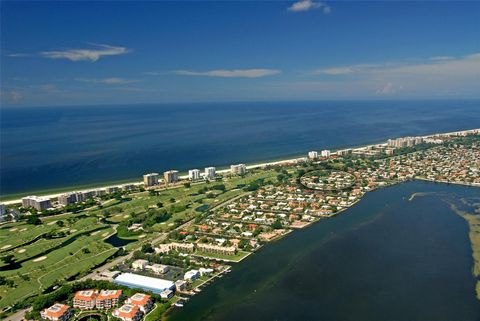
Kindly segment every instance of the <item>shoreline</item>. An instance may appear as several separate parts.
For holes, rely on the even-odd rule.
[[[35,191],[21,193],[17,193],[4,195],[0,195],[0,202],[6,205],[21,203],[21,198],[26,196],[33,195],[41,196],[51,198],[56,198],[65,193],[74,191],[83,192],[90,190],[93,188],[104,188],[129,184],[140,185],[144,183],[140,180],[136,180],[132,179],[127,179],[108,182],[96,183],[80,185],[76,188],[73,186],[48,189],[35,192]],[[246,168],[249,169],[261,168],[267,166],[277,165],[287,163],[297,162],[304,159],[307,156],[302,156],[291,156],[292,158],[285,159],[281,157],[275,158],[272,160],[266,160],[262,162],[255,162],[250,164],[246,163]],[[375,146],[383,144],[386,144],[386,140],[382,142],[373,143],[332,149],[332,153],[344,149],[361,149],[370,146]],[[440,133],[434,133],[417,137],[430,138],[440,135],[454,135],[465,132],[479,130],[478,128],[450,132]],[[220,174],[231,172],[228,166],[219,166],[216,172]],[[179,173],[179,179],[188,179],[188,175],[186,171]]]
[[[21,198],[32,194],[51,198],[55,198],[67,192],[73,191],[84,192],[89,190],[93,188],[105,188],[114,186],[118,186],[126,184],[142,185],[143,181],[139,180],[135,181],[131,180],[119,181],[113,182],[108,185],[104,185],[107,183],[103,183],[88,185],[82,185],[77,189],[73,189],[70,187],[59,189],[55,192],[51,194],[46,194],[50,190],[46,190],[42,192],[36,192],[12,194],[15,196],[8,197],[8,195],[5,197],[1,197],[6,200],[1,202],[6,205],[10,205],[18,203],[21,203]],[[297,157],[299,158],[286,159],[248,165],[246,165],[246,169],[251,169],[260,168],[271,165],[277,165],[285,163],[297,162],[305,157]],[[231,172],[229,168],[224,168],[216,171],[216,173],[222,174]],[[181,172],[178,179],[188,179],[188,174],[185,174],[185,172]],[[23,196],[18,196],[20,194]]]

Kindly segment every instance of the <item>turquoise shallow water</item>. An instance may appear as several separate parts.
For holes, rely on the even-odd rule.
[[[480,127],[480,101],[351,101],[234,103],[159,105],[99,106],[8,108],[0,108],[0,195],[19,193],[135,178],[139,179],[144,172],[161,171],[173,168],[184,171],[193,168],[228,165],[232,163],[261,161],[303,154],[313,149],[335,148],[384,141],[389,138],[410,135],[419,135]]]
[[[445,195],[457,199],[464,197],[480,197],[480,189],[421,182],[410,182],[368,193],[360,203],[337,217],[319,222],[306,229],[292,233],[283,239],[268,245],[259,252],[236,265],[231,273],[209,286],[186,304],[184,308],[175,310],[170,316],[170,320],[210,320],[220,321],[253,320],[391,321],[469,321],[480,320],[480,305],[475,296],[475,281],[471,271],[473,265],[467,223],[450,209],[449,205],[443,201]],[[416,192],[436,192],[408,201],[409,197]]]

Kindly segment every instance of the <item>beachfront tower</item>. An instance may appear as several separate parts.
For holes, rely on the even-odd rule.
[[[145,187],[148,187],[153,186],[158,184],[158,178],[159,174],[157,173],[151,173],[143,175],[143,178]]]
[[[200,178],[200,170],[198,169],[191,169],[193,170],[189,170],[188,175],[189,179],[193,181],[201,179]]]
[[[164,173],[164,180],[166,184],[174,183],[178,181],[179,177],[178,172],[177,170],[170,170],[165,172]]]
[[[204,175],[206,179],[211,179],[215,178],[216,174],[216,168],[214,167],[206,167],[205,170]]]
[[[231,173],[235,175],[244,175],[246,172],[246,168],[245,164],[238,164],[236,165],[231,165],[230,168]]]

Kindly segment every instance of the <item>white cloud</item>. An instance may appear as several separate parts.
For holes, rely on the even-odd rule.
[[[17,104],[21,99],[22,101],[23,96],[21,92],[15,89],[5,90],[7,89],[1,89],[0,92],[0,101],[4,102],[2,103],[6,103]]]
[[[18,103],[18,101],[22,99],[22,95],[19,92],[15,91],[10,91],[9,96],[10,94],[10,99],[14,104]]]
[[[220,69],[222,70],[214,70],[202,72],[193,71],[185,70],[179,70],[173,71],[174,74],[186,76],[197,76],[218,77],[235,78],[233,77],[246,78],[256,78],[274,75],[281,73],[281,70],[269,69],[247,69],[239,70],[241,69],[231,70],[226,70]]]
[[[95,48],[85,49],[69,49],[61,51],[45,51],[38,53],[43,57],[53,59],[66,59],[72,61],[89,61],[94,62],[98,60],[104,56],[109,56],[122,55],[127,53],[130,51],[124,47],[113,46],[102,44],[94,44]]]
[[[98,84],[98,83],[103,84],[111,85],[126,84],[134,83],[138,82],[138,80],[122,78],[118,77],[110,77],[108,78],[97,79],[95,78],[76,78],[75,80],[83,82],[93,83]]]
[[[314,74],[318,74],[337,75],[341,75],[353,73],[355,71],[350,67],[335,67],[333,68],[321,69],[314,71]]]
[[[278,82],[272,86],[280,92],[290,93],[299,97],[306,97],[310,99],[323,98],[387,96],[411,98],[428,97],[447,97],[478,98],[480,94],[480,53],[476,53],[459,57],[436,56],[417,59],[409,59],[368,64],[357,64],[326,67],[304,74],[304,78],[283,83]]]
[[[434,61],[447,60],[454,59],[454,57],[448,56],[437,56],[429,58],[430,60]]]
[[[129,92],[156,92],[156,90],[143,88],[137,87],[114,87],[116,88],[112,88],[112,89],[120,91]]]
[[[298,12],[307,11],[315,9],[322,9],[323,13],[328,15],[331,11],[331,7],[325,3],[324,2],[309,0],[301,0],[292,4],[288,9],[289,11]]]
[[[155,76],[165,75],[169,74],[165,72],[151,71],[145,71],[147,72],[142,72],[143,75],[151,76]]]
[[[9,57],[15,57],[13,58],[22,57],[27,57],[31,56],[31,54],[23,53],[14,53],[6,55]]]
[[[46,84],[38,86],[38,90],[39,88],[42,92],[50,94],[56,94],[64,92],[64,91],[60,89],[54,84]]]
[[[396,77],[403,76],[414,76],[450,77],[477,76],[480,74],[480,53],[476,53],[460,57],[438,56],[425,59],[398,61],[374,64],[361,64],[335,67],[316,70],[312,73],[317,74],[341,75],[346,73],[355,74],[359,76],[372,74],[379,75]]]
[[[392,82],[389,82],[386,84],[381,88],[376,91],[376,94],[381,95],[391,95],[396,93],[397,91],[402,89],[402,87],[398,87],[398,88],[391,83]]]

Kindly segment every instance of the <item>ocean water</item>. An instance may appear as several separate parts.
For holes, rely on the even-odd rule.
[[[377,190],[367,194],[358,204],[336,217],[318,222],[306,229],[295,231],[279,241],[268,244],[258,252],[232,267],[232,272],[208,286],[199,294],[195,295],[183,308],[173,310],[167,320],[214,321],[262,321],[266,320],[287,321],[307,320],[314,321],[480,321],[480,303],[476,298],[474,277],[472,273],[473,260],[466,221],[450,209],[449,204],[443,201],[446,194],[449,199],[478,198],[480,194],[478,188],[415,181]],[[418,191],[431,193],[409,200],[410,196]]]
[[[408,135],[418,135],[480,127],[480,100],[459,101],[333,101],[311,102],[213,103],[191,104],[52,107],[0,108],[0,195],[31,192],[40,190],[114,181],[134,178],[139,179],[143,173],[172,169],[185,170],[207,166],[221,166],[242,162],[246,163],[300,155],[312,150],[343,147],[378,142],[391,138]]]

